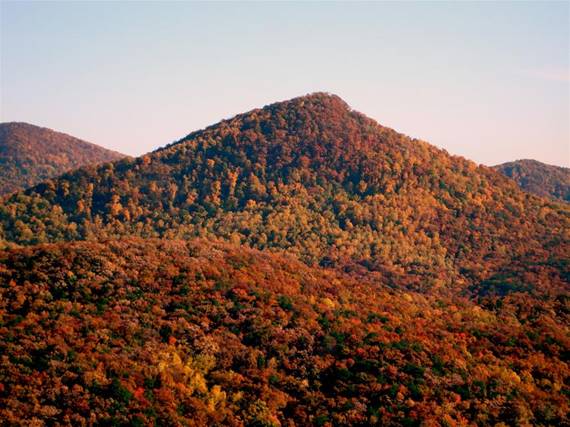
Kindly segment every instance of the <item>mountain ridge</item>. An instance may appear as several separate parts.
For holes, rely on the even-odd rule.
[[[514,161],[493,166],[493,168],[508,177],[514,180],[524,190],[542,197],[548,197],[555,200],[570,202],[570,168],[546,164],[533,159],[522,159]]]
[[[0,124],[0,163],[2,167],[0,171],[0,196],[36,185],[47,179],[56,177],[67,171],[75,169],[85,165],[102,163],[117,160],[127,156],[79,139],[67,134],[24,122],[6,122]]]

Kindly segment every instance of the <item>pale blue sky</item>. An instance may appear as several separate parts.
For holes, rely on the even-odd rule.
[[[534,158],[548,163],[570,166],[570,2],[468,2],[314,3],[64,2],[1,2],[0,121],[25,121],[59,130],[132,155],[141,154],[168,143],[193,131],[252,108],[316,91],[336,92],[354,108],[388,126],[484,164],[494,164],[520,158]]]

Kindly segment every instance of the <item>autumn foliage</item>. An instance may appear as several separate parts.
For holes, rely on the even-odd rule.
[[[410,426],[563,425],[568,423],[569,352],[570,210],[569,205],[528,194],[499,173],[393,131],[356,112],[336,96],[319,93],[267,106],[226,120],[140,158],[82,168],[4,198],[0,203],[0,396],[0,419],[9,425],[201,425],[270,426],[405,425]]]
[[[564,360],[568,349],[568,300],[563,294],[541,303],[520,295],[487,301],[483,307],[465,298],[450,298],[392,289],[376,281],[303,265],[290,256],[265,253],[218,243],[127,239],[123,241],[46,245],[0,253],[0,355],[0,418],[9,424],[32,425],[60,423],[75,425],[404,425],[492,425],[500,421],[515,425],[563,425],[568,411],[568,366]]]
[[[121,154],[78,139],[65,134],[25,123],[10,122],[8,123],[0,123],[0,196],[31,187],[47,179],[58,177],[63,173],[87,165],[94,165],[117,160],[126,157]]]
[[[260,249],[285,249],[309,263],[330,266],[358,265],[372,271],[381,271],[414,288],[462,287],[497,274],[515,259],[537,258],[553,267],[570,252],[568,235],[570,208],[520,192],[514,183],[490,169],[450,155],[422,141],[411,139],[385,127],[350,109],[338,96],[314,94],[249,112],[192,134],[172,145],[142,157],[83,169],[46,182],[24,193],[17,193],[0,204],[0,240],[21,244],[128,236],[182,238],[215,236]]]
[[[495,166],[495,169],[512,179],[525,190],[540,196],[570,202],[570,168],[560,167],[546,164],[533,160],[524,159]]]

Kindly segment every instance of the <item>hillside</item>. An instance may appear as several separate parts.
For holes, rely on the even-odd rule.
[[[568,294],[552,292],[548,298],[531,298],[522,293],[481,299],[479,305],[458,297],[450,298],[391,289],[379,281],[301,264],[292,257],[205,241],[167,241],[131,239],[121,241],[61,243],[0,252],[0,425],[173,425],[276,426],[409,425],[566,425],[568,421]]]
[[[307,263],[380,272],[392,284],[416,289],[457,288],[487,291],[489,286],[502,292],[548,287],[551,279],[529,284],[523,274],[531,268],[544,271],[543,276],[568,277],[569,227],[570,208],[523,193],[514,183],[493,170],[453,156],[426,143],[400,134],[350,109],[339,97],[320,93],[274,104],[233,118],[194,133],[165,148],[136,159],[127,159],[97,167],[86,167],[7,198],[0,206],[0,238],[8,245],[128,236],[179,238],[214,236],[261,249],[285,249]]]
[[[9,122],[11,123],[0,123],[0,196],[33,186],[47,179],[56,177],[67,171],[75,169],[85,165],[98,164],[117,160],[126,156],[121,154],[55,131],[25,123]]]
[[[533,160],[529,160],[525,159],[494,166],[494,168],[508,177],[516,181],[524,190],[541,196],[570,202],[570,169],[546,164]]]

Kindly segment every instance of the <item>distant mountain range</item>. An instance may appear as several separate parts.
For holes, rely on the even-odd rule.
[[[541,196],[570,202],[570,168],[560,167],[546,164],[533,160],[524,159],[506,163],[493,167],[497,170],[517,182],[524,190]]]
[[[33,186],[47,179],[57,177],[68,171],[90,164],[98,164],[117,160],[126,156],[59,132],[25,123],[11,122],[9,123],[0,123],[0,195],[6,194]]]
[[[336,95],[316,93],[253,110],[193,133],[168,146],[138,158],[82,167],[0,199],[0,308],[0,417],[9,424],[146,425],[324,426],[383,425],[568,425],[570,286],[570,205],[527,193],[502,174],[385,127],[355,111]]]

